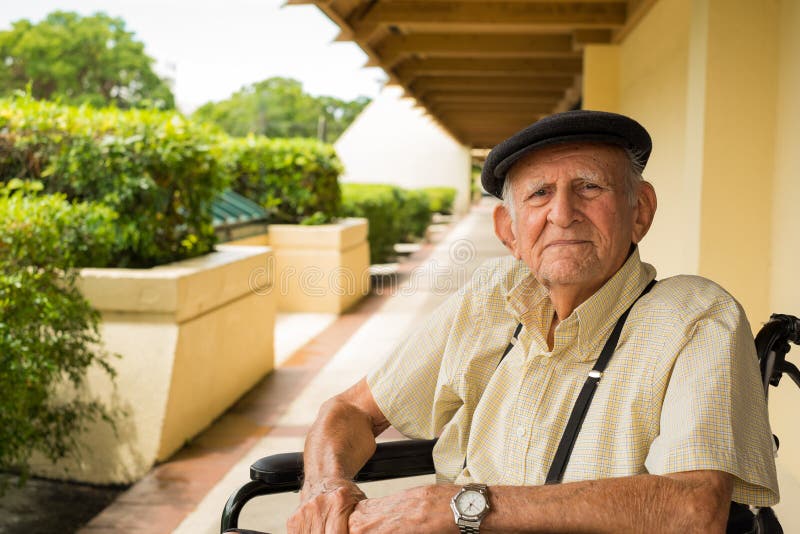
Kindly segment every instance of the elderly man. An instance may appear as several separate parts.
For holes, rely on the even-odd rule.
[[[775,504],[778,494],[769,425],[750,328],[741,306],[717,284],[697,276],[677,276],[654,283],[655,269],[640,260],[637,246],[650,227],[656,208],[655,190],[640,177],[651,150],[650,136],[642,126],[626,116],[577,110],[544,118],[497,146],[488,157],[481,179],[486,190],[504,200],[494,211],[495,232],[512,254],[489,263],[366,378],[324,405],[306,440],[302,504],[288,522],[289,532],[351,533],[444,532],[724,532],[730,501],[760,506]],[[375,450],[375,437],[391,425],[412,438],[440,437],[434,452],[438,483],[382,498],[368,499],[351,479]]]

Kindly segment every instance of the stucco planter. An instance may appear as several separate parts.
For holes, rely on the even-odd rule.
[[[312,226],[275,224],[269,226],[269,243],[275,254],[275,279],[274,290],[277,294],[277,303],[279,311],[340,313],[368,294],[370,289],[369,268],[369,245],[367,239],[367,220],[362,218],[348,218],[333,224],[316,225]]]
[[[148,269],[83,269],[80,284],[84,296],[102,313],[102,337],[106,350],[122,355],[111,362],[117,371],[116,389],[100,371],[90,373],[89,392],[122,411],[117,418],[117,435],[104,423],[94,425],[82,440],[87,446],[79,461],[71,460],[54,465],[38,462],[34,471],[43,475],[101,484],[134,482],[148,472],[155,462],[166,459],[207,426],[274,367],[273,334],[275,314],[275,296],[271,289],[273,256],[271,248],[220,246],[216,252],[202,257]]]

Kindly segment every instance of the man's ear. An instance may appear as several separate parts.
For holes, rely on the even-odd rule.
[[[649,182],[643,181],[639,187],[636,212],[633,224],[633,241],[636,245],[642,240],[648,231],[652,223],[657,207],[657,197],[653,186]]]
[[[516,238],[513,231],[513,223],[509,212],[505,205],[499,204],[494,207],[493,215],[494,229],[496,235],[505,246],[510,250],[511,254],[519,259],[516,249]]]

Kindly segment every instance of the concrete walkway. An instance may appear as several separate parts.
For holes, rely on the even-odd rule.
[[[90,534],[113,532],[134,532],[190,534],[215,534],[219,532],[220,513],[227,497],[249,478],[249,465],[260,457],[273,453],[302,450],[305,435],[322,402],[355,382],[450,294],[466,282],[483,260],[507,253],[492,232],[491,212],[494,202],[486,199],[471,213],[401,264],[397,275],[389,277],[355,308],[338,317],[315,314],[294,314],[280,317],[276,327],[276,347],[278,367],[211,427],[168,462],[157,467],[143,480],[132,487],[80,532]],[[256,498],[242,512],[239,526],[278,534],[285,531],[284,522],[299,501],[296,493]],[[434,481],[432,476],[367,484],[363,486],[368,496],[384,495],[403,488]],[[796,512],[785,505],[777,509],[787,532],[800,531]],[[791,503],[791,496],[800,496],[796,482],[783,476],[781,480],[785,503]],[[380,439],[399,439],[399,435],[391,428]]]

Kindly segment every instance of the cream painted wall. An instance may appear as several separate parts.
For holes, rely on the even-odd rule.
[[[689,0],[659,0],[638,26],[620,46],[619,73],[619,112],[632,116],[642,123],[652,135],[654,149],[644,175],[656,188],[659,204],[653,226],[641,245],[642,257],[656,267],[660,277],[697,272],[696,255],[697,240],[692,229],[697,227],[699,215],[699,192],[685,180],[686,152],[687,97],[686,92],[689,64],[689,25],[691,6]]]
[[[469,149],[459,143],[423,113],[421,109],[415,109],[413,100],[402,98],[402,89],[388,86],[356,119],[335,144],[335,149],[346,169],[340,180],[345,183],[389,183],[408,188],[416,188],[430,186],[449,186],[457,189],[456,209],[463,213],[469,206],[471,162]]]
[[[800,3],[795,0],[783,0],[780,6],[780,25],[778,58],[779,64],[777,108],[777,128],[775,156],[775,177],[773,185],[771,215],[772,225],[771,254],[768,259],[771,269],[771,285],[769,293],[769,307],[772,312],[786,313],[800,317],[800,280],[797,275],[800,271],[800,184],[800,58]],[[800,428],[797,423],[797,410],[800,405],[800,391],[786,377],[780,386],[771,396],[770,407],[773,429],[782,439],[781,463],[792,473],[796,481],[800,481]],[[794,346],[788,356],[790,361],[800,365],[800,347]],[[800,499],[800,489],[796,495]]]
[[[619,82],[620,46],[609,44],[595,44],[586,46],[584,50],[584,64],[582,80],[583,109],[619,112]]]
[[[728,289],[741,301],[753,325],[765,321],[769,314],[769,271],[767,258],[770,252],[772,193],[776,118],[778,30],[778,2],[742,0],[697,0],[696,4],[708,4],[707,55],[703,149],[702,198],[699,274],[713,279]]]

